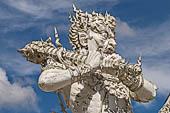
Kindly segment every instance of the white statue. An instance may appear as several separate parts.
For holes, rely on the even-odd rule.
[[[34,41],[27,45],[22,49],[18,49],[19,52],[24,54],[28,61],[38,64],[41,64],[42,68],[42,72],[39,78],[38,83],[41,90],[48,92],[62,92],[63,96],[68,108],[74,113],[133,113],[130,99],[140,102],[147,102],[155,98],[156,94],[156,86],[149,81],[144,79],[142,75],[141,60],[140,56],[136,64],[130,64],[123,59],[119,54],[115,53],[116,41],[115,35],[116,19],[112,16],[106,12],[105,17],[103,14],[99,13],[92,12],[92,14],[87,13],[83,13],[83,11],[76,9],[73,4],[73,10],[76,16],[72,18],[70,14],[69,18],[71,23],[72,24],[69,31],[69,40],[73,50],[69,51],[65,50],[59,42],[59,37],[55,28],[56,45],[59,47],[57,49],[51,42],[51,37],[46,41]]]

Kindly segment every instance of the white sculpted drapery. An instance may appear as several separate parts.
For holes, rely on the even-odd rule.
[[[18,50],[19,52],[24,54],[28,61],[38,64],[41,64],[42,68],[42,72],[39,78],[39,86],[43,91],[52,92],[62,92],[65,101],[69,109],[74,113],[133,113],[130,100],[132,98],[136,101],[143,102],[147,102],[155,98],[156,94],[156,86],[149,81],[144,79],[142,73],[141,62],[141,58],[140,56],[136,64],[130,64],[123,59],[120,55],[115,52],[116,43],[115,32],[114,32],[116,25],[116,19],[108,13],[104,14],[92,12],[92,14],[87,13],[83,13],[83,11],[79,10],[73,5],[73,9],[75,16],[73,20],[70,14],[69,18],[71,23],[72,24],[69,31],[69,40],[73,50],[69,51],[65,50],[59,42],[59,37],[55,28],[56,45],[59,47],[57,49],[51,42],[51,37],[46,41],[34,41],[27,45],[22,49]]]

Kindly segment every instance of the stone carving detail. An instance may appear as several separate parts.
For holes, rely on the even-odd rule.
[[[159,113],[170,113],[170,94],[169,94],[165,102],[164,106],[160,109]]]
[[[155,98],[156,94],[156,86],[152,83],[144,79],[142,74],[141,61],[141,55],[135,64],[131,64],[125,61],[119,54],[115,53],[116,42],[115,31],[116,23],[116,19],[107,12],[105,15],[98,13],[92,12],[92,14],[84,13],[81,9],[77,10],[73,4],[73,11],[76,15],[72,17],[70,13],[69,18],[71,25],[69,32],[69,41],[72,47],[73,51],[65,50],[59,42],[59,37],[56,28],[53,30],[55,31],[56,45],[57,47],[51,43],[51,36],[45,41],[33,41],[25,46],[23,49],[19,49],[18,52],[22,53],[27,60],[33,63],[37,64],[41,64],[42,72],[39,78],[39,87],[43,90],[49,92],[62,92],[63,96],[68,107],[73,113],[133,113],[130,100],[132,98],[136,101],[143,102],[147,102]]]

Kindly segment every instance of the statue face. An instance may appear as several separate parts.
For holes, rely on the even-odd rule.
[[[78,35],[81,46],[86,47],[87,46],[87,42],[88,36],[87,38],[87,33],[83,32],[78,32]]]
[[[107,54],[111,54],[115,52],[115,48],[117,44],[116,43],[115,39],[115,35],[113,31],[112,32],[110,28],[106,26],[107,27],[103,26],[99,26],[98,29],[99,30],[101,31],[95,32],[95,30],[89,30],[88,37],[89,35],[89,40],[87,41],[91,43],[88,43],[88,48],[91,49],[92,47],[93,51],[95,47],[97,51],[98,50],[102,52]]]

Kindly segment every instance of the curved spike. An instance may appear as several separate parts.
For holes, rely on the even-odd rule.
[[[20,53],[24,53],[26,51],[23,47],[23,49],[18,49],[17,51]]]
[[[71,34],[69,34],[69,37],[74,40],[77,39],[77,35],[74,35],[74,36]]]
[[[74,21],[76,21],[76,17],[74,15],[73,17]]]
[[[49,35],[49,37],[46,41],[47,43],[51,43],[51,37]]]
[[[55,38],[59,38],[56,27],[54,27],[55,37]]]
[[[40,41],[43,42],[44,42],[42,38],[43,37],[40,37]]]
[[[75,47],[75,46],[69,37],[68,40],[69,38],[69,42],[72,48]]]
[[[85,14],[88,15],[90,14],[86,11]]]
[[[73,41],[73,40],[77,40],[77,35],[75,35],[69,34],[69,38]]]
[[[124,64],[127,65],[129,64],[129,61],[128,61]]]
[[[73,25],[74,22],[71,16],[71,13],[69,11],[69,20]]]
[[[77,33],[77,30],[71,29],[70,32],[75,33]]]
[[[75,12],[77,12],[76,7],[73,3],[72,8],[73,6],[73,12],[77,13]]]
[[[62,47],[61,43],[59,42],[59,38],[56,27],[54,27],[55,35],[56,41],[55,42],[58,47]]]
[[[73,27],[73,24],[70,28],[70,30],[78,30],[77,26],[75,24]]]
[[[74,38],[74,40],[72,37],[72,42],[78,42],[78,38]]]
[[[78,39],[74,37],[68,37],[70,38],[72,42],[78,41]]]
[[[142,62],[142,56],[140,55],[138,59],[137,63],[140,67],[142,65],[141,60]]]
[[[77,35],[77,34],[70,32],[69,36],[74,37]]]
[[[76,37],[70,37],[71,41],[74,42],[78,41],[78,38]]]
[[[80,9],[79,8],[79,13],[83,13],[84,12]]]
[[[92,15],[96,15],[95,10],[94,12],[93,10]]]
[[[109,14],[108,13],[108,11],[106,11],[105,16],[106,18]]]

